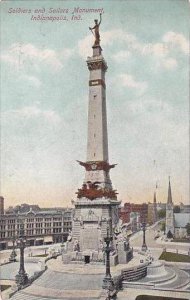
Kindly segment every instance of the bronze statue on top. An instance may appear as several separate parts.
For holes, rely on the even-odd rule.
[[[100,19],[99,24],[97,19],[94,20],[95,24],[94,27],[89,27],[89,28],[94,36],[95,36],[95,41],[93,46],[99,46],[100,44],[100,40],[99,27],[101,23],[102,19],[101,16],[101,12],[100,15]],[[94,28],[94,32],[92,31]]]

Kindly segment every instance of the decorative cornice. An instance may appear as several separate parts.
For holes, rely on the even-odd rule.
[[[107,66],[106,62],[102,59],[100,60],[91,60],[93,61],[88,60],[87,62],[88,68],[91,72],[93,70],[102,69],[104,71],[106,71],[108,67]]]
[[[82,162],[77,160],[77,161],[81,166],[85,167],[86,171],[90,171],[103,170],[106,172],[109,172],[110,169],[115,167],[118,164],[114,164],[110,165],[108,162],[104,161],[98,161]]]
[[[76,191],[77,197],[77,198],[81,198],[83,197],[87,198],[91,200],[93,200],[97,198],[101,198],[103,197],[112,199],[116,200],[117,198],[117,194],[116,190],[100,189],[97,188],[97,186],[92,184],[93,185],[89,188],[84,184],[82,188],[77,190],[79,191],[77,193]]]

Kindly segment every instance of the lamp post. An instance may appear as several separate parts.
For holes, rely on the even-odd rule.
[[[146,230],[146,222],[144,221],[142,225],[143,233],[143,242],[141,250],[144,251],[148,250],[147,249],[146,240],[145,234]]]
[[[107,299],[111,299],[110,292],[114,290],[114,283],[111,275],[110,268],[110,253],[112,248],[110,247],[110,243],[113,239],[113,237],[109,235],[109,228],[107,228],[107,235],[104,239],[105,243],[106,243],[106,247],[104,249],[106,256],[106,272],[105,276],[103,280],[103,283],[102,288],[107,290],[108,291],[108,295]]]
[[[20,225],[19,246],[20,250],[20,266],[19,271],[15,278],[16,283],[19,288],[27,284],[28,282],[28,276],[25,270],[24,265],[24,250],[25,246],[24,233],[24,225],[22,222]]]
[[[16,262],[16,257],[17,255],[15,249],[15,238],[13,238],[13,248],[9,258],[10,263],[11,262]]]

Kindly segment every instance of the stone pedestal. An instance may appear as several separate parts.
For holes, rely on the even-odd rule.
[[[121,241],[123,242],[119,242],[117,246],[118,256],[118,263],[120,264],[124,264],[128,262],[133,256],[133,250],[129,247],[129,243],[127,242]]]
[[[99,198],[92,200],[85,198],[78,199],[74,202],[75,206],[75,212],[73,217],[72,232],[72,241],[68,245],[68,250],[71,251],[75,250],[77,243],[81,253],[82,252],[87,251],[93,252],[94,251],[100,253],[102,252],[103,246],[104,237],[106,236],[106,230],[109,223],[109,231],[112,236],[113,232],[113,228],[117,223],[119,219],[118,216],[118,208],[120,201],[107,198]]]
[[[19,271],[19,272],[15,277],[15,281],[18,287],[25,286],[28,282],[28,277],[27,273],[23,270],[24,271]]]

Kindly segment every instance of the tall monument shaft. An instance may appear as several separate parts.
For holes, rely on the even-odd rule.
[[[78,197],[91,195],[91,197],[97,198],[98,197],[107,196],[116,198],[116,193],[112,190],[112,186],[109,174],[109,170],[116,165],[109,165],[108,150],[108,141],[107,124],[106,101],[106,94],[105,73],[107,69],[107,65],[106,62],[101,54],[102,50],[100,45],[93,45],[93,53],[92,57],[87,57],[87,65],[90,72],[89,79],[89,95],[88,118],[88,129],[87,152],[87,158],[86,162],[79,162],[86,169],[84,182],[83,187],[78,193]],[[87,191],[87,187],[90,189]],[[98,196],[95,197],[95,193]]]
[[[88,67],[90,72],[89,85],[89,100],[88,123],[88,131],[87,154],[87,161],[91,162],[92,161],[104,161],[108,162],[108,147],[107,126],[106,103],[106,95],[105,74],[107,67],[106,63],[101,55],[95,55],[97,54],[101,54],[101,50],[100,46],[93,49],[93,57],[89,57],[87,61]]]

